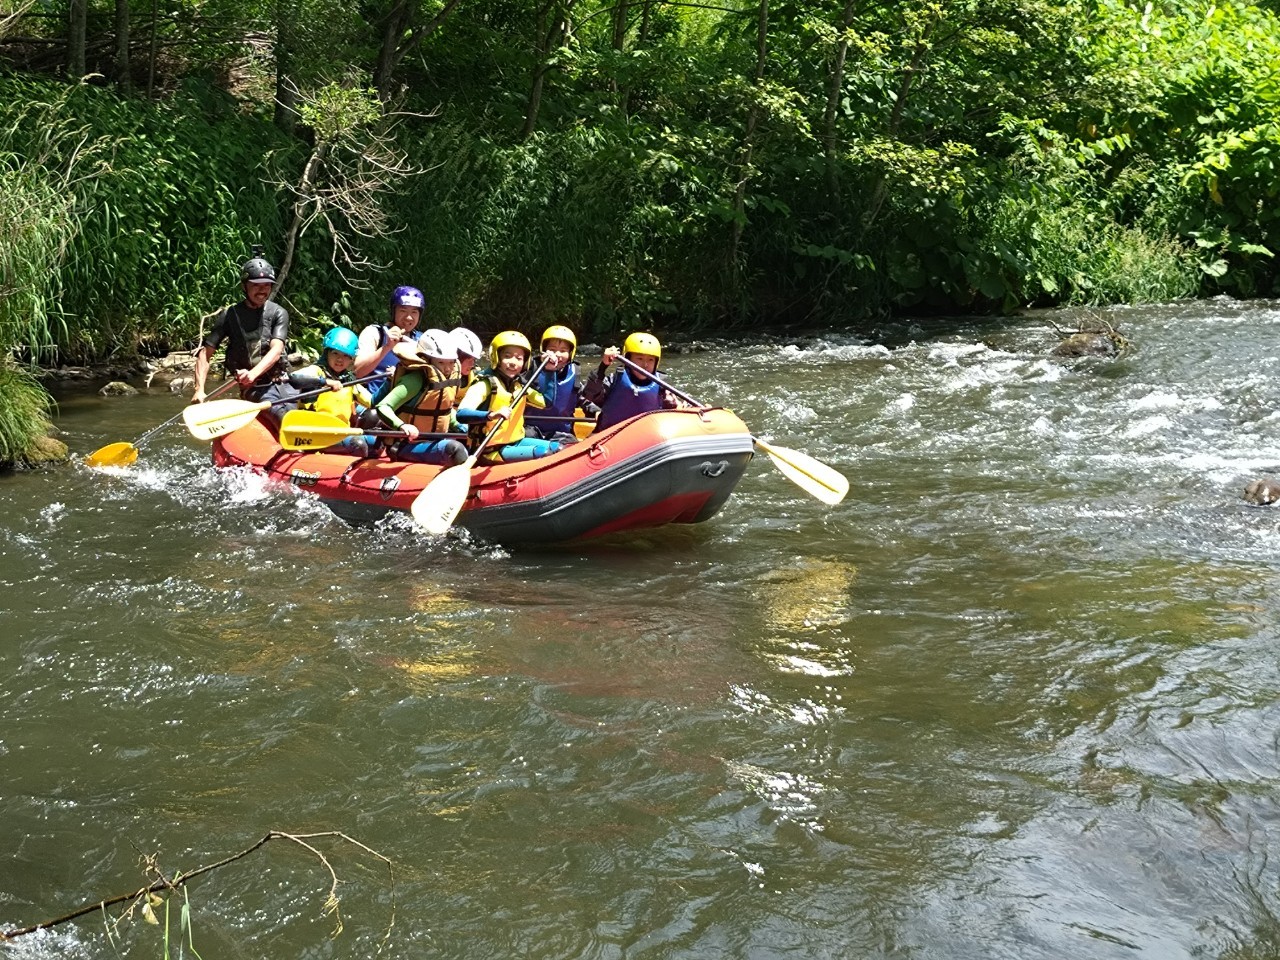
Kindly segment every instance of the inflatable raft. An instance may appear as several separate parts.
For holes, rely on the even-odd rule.
[[[455,523],[485,539],[503,543],[568,541],[673,523],[700,523],[715,515],[728,499],[753,455],[753,441],[747,426],[727,409],[659,410],[636,417],[542,459],[478,467],[473,470],[470,492]],[[359,459],[339,454],[284,450],[271,430],[259,420],[213,441],[213,461],[220,467],[247,466],[273,478],[317,494],[334,513],[352,523],[374,522],[392,511],[405,511],[441,468],[380,458]]]

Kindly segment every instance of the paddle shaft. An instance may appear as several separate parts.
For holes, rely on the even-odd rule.
[[[687,394],[675,388],[655,373],[650,373],[643,368],[620,353],[615,359],[621,362],[632,370],[644,375],[677,397],[701,409],[708,409],[707,405],[699,401]]]
[[[178,421],[184,413],[180,411],[169,419],[147,431],[134,442],[135,447],[140,446],[157,433]],[[234,379],[228,379],[209,395],[207,399],[213,399],[224,393],[237,384]]]
[[[410,443],[425,439],[458,439],[461,443],[465,438],[465,434],[457,433],[430,433],[420,432],[412,442],[403,431],[395,430],[367,430],[357,427],[344,428],[312,427],[290,427],[289,431],[295,435],[304,435],[346,437],[354,436],[393,437]]]
[[[832,505],[843,499],[848,489],[848,480],[826,464],[798,451],[772,445],[752,435],[752,440],[770,459],[773,464],[791,480],[815,498]],[[706,405],[677,389],[655,374],[649,373],[619,353],[616,359],[621,360],[626,366],[643,374],[679,398],[703,410],[708,409]]]
[[[544,356],[542,361],[512,398],[510,408],[514,411],[516,407],[523,399],[525,395],[531,388],[534,381],[550,361],[550,356]],[[506,420],[499,420],[486,434],[479,445],[466,462],[468,469],[474,466],[480,455],[500,429],[504,426]]]
[[[325,387],[309,391],[288,397],[283,397],[276,400],[255,402],[245,401],[248,406],[209,420],[200,422],[208,423],[241,415],[251,408],[261,411],[277,404],[286,403],[291,403],[302,400],[313,399],[329,392],[331,388]],[[381,375],[371,375],[346,382],[343,387],[364,383],[381,377]]]
[[[471,476],[470,472],[489,443],[506,423],[501,419],[485,435],[480,444],[464,463],[442,469],[414,499],[410,507],[410,513],[416,523],[431,535],[443,535],[452,527],[470,491]],[[546,355],[537,368],[511,399],[510,408],[514,411],[523,401],[534,380],[551,359]]]

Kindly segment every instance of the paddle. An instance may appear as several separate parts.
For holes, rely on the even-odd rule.
[[[808,455],[791,449],[772,445],[753,435],[752,439],[755,445],[765,452],[779,471],[795,484],[820,501],[832,505],[840,503],[847,494],[849,486],[848,480],[836,470]],[[706,409],[706,405],[670,385],[660,377],[647,371],[619,353],[616,358],[628,367],[648,377],[678,397],[699,408]]]
[[[481,454],[506,421],[500,420],[486,434],[479,445],[465,462],[444,469],[426,485],[412,503],[410,511],[416,523],[429,534],[442,535],[451,528],[470,490],[471,472]],[[510,405],[513,415],[517,414],[531,385],[550,360],[548,354],[513,397]]]
[[[94,451],[85,458],[86,464],[92,467],[113,466],[126,466],[135,462],[139,454],[139,447],[153,436],[183,417],[183,411],[149,430],[133,442],[118,442],[109,444]],[[236,384],[235,379],[228,379],[209,396],[216,397]]]
[[[181,414],[191,435],[198,440],[211,440],[239,429],[251,423],[260,412],[276,404],[311,399],[329,391],[327,387],[289,397],[255,402],[236,399],[219,400],[190,405]],[[373,375],[346,382],[345,386],[362,383],[379,378]]]
[[[379,437],[394,437],[407,440],[406,434],[400,430],[368,430],[347,425],[338,417],[320,411],[297,410],[286,413],[282,419],[279,436],[282,448],[290,450],[325,448],[345,438],[360,435],[369,435]],[[461,434],[429,433],[418,433],[419,438],[430,439],[461,438]]]

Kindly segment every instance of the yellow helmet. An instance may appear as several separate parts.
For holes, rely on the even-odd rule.
[[[623,354],[636,354],[652,356],[661,361],[661,345],[658,339],[650,333],[637,332],[630,335],[624,340],[623,349]]]
[[[571,347],[569,360],[573,360],[576,354],[577,340],[575,335],[571,329],[563,325],[553,325],[546,328],[543,332],[540,341],[540,349],[545,349],[546,341],[550,339],[560,339],[569,343]]]
[[[525,352],[525,366],[527,366],[532,353],[532,347],[526,336],[517,331],[508,331],[500,332],[492,339],[489,349],[489,357],[492,368],[497,369],[499,362],[499,353],[501,348],[514,345],[522,348]]]

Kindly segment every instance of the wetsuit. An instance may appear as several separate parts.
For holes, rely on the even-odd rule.
[[[272,340],[278,340],[287,345],[289,318],[288,311],[269,299],[262,308],[252,309],[243,302],[227,307],[202,342],[202,346],[210,349],[210,354],[226,339],[225,368],[232,373],[240,369],[250,370],[269,351]],[[263,399],[268,388],[287,374],[289,369],[286,356],[283,352],[280,359],[249,387],[242,389],[242,395],[246,400],[256,401]]]

